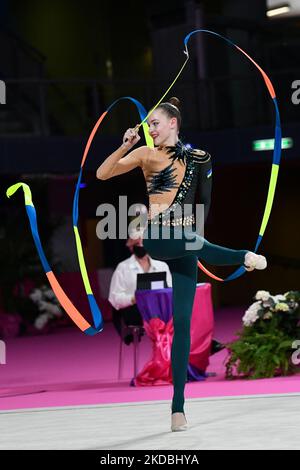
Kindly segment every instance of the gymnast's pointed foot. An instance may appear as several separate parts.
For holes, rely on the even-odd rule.
[[[249,251],[249,252],[246,253],[245,258],[244,265],[246,270],[248,271],[252,271],[255,269],[262,270],[266,268],[267,266],[267,262],[265,257]]]
[[[184,413],[176,412],[172,414],[172,416],[171,431],[174,432],[180,431],[184,431],[188,429],[188,426]]]

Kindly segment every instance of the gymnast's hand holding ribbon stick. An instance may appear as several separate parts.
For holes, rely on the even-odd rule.
[[[138,133],[139,127],[139,125],[136,125],[134,129],[130,128],[125,132],[123,139],[123,147],[127,149],[128,150],[130,150],[141,138]]]

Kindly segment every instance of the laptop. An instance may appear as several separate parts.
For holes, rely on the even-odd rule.
[[[138,273],[137,276],[137,285],[136,289],[138,290],[147,289],[152,290],[166,288],[168,287],[166,279],[166,271],[161,272],[143,273]]]

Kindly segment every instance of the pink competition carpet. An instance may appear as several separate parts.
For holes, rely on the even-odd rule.
[[[124,345],[124,364],[122,380],[117,379],[118,367],[119,339],[111,323],[107,323],[103,332],[94,337],[88,337],[75,328],[62,329],[52,334],[41,336],[15,338],[6,340],[6,365],[0,365],[1,386],[0,395],[0,410],[15,409],[115,403],[142,402],[153,400],[172,400],[172,386],[132,387],[129,384],[133,374],[133,347]],[[186,385],[186,398],[195,398],[267,394],[300,393],[300,375],[283,378],[264,379],[252,381],[239,380],[227,381],[224,377],[225,372],[224,363],[227,354],[224,350],[210,357],[210,364],[207,372],[215,372],[217,375],[200,382],[193,382]],[[215,338],[224,342],[233,339],[236,331],[240,328],[243,311],[239,309],[223,309],[216,312]],[[143,337],[140,346],[140,369],[151,355],[151,343],[147,337]]]

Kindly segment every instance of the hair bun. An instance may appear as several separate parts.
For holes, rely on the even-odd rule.
[[[179,109],[180,105],[180,100],[176,97],[172,97],[167,101],[171,104],[175,106]]]

